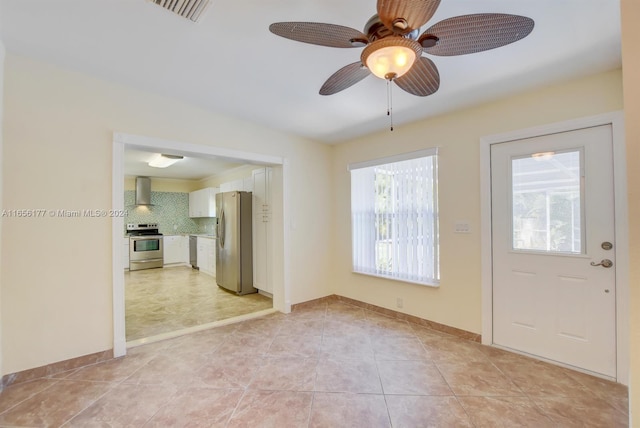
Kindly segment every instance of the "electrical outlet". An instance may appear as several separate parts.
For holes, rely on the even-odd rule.
[[[401,298],[397,298],[396,304],[397,308],[403,308],[403,299]]]

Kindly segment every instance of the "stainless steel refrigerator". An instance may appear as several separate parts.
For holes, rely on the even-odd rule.
[[[218,286],[240,295],[258,292],[253,286],[252,234],[252,196],[251,192],[234,191],[216,194],[216,211],[218,222],[217,230],[216,273],[216,281]]]

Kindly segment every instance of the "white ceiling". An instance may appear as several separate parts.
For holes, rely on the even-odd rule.
[[[332,96],[319,96],[318,91],[324,81],[338,69],[359,59],[361,48],[339,49],[304,44],[277,37],[268,31],[269,24],[278,21],[314,21],[344,25],[360,30],[377,9],[375,0],[215,0],[198,24],[176,16],[145,0],[0,0],[2,37],[8,50],[102,78],[184,100],[205,108],[327,143],[339,142],[388,128],[385,82],[371,76],[352,87]],[[617,68],[621,66],[619,11],[619,0],[443,0],[429,26],[445,18],[464,14],[487,12],[520,14],[534,19],[535,27],[531,35],[517,43],[487,52],[457,57],[431,57],[440,71],[441,86],[437,94],[424,98],[409,95],[396,88],[392,94],[395,126],[576,76],[583,76]]]
[[[212,158],[194,157],[189,154],[176,152],[166,154],[183,155],[183,159],[168,167],[164,168],[157,168],[148,166],[148,162],[157,156],[158,151],[153,152],[131,149],[126,149],[124,159],[124,170],[126,176],[145,176],[155,178],[167,178],[189,180],[198,180],[216,175],[239,167],[245,163],[239,163],[229,159],[219,158]]]

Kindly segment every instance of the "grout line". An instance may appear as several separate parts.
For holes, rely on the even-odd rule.
[[[31,382],[41,381],[43,380],[48,381],[52,381],[50,385],[42,389],[37,391],[16,403],[12,406],[8,408],[4,411],[0,413],[2,415],[8,412],[12,409],[28,400],[45,391],[52,387],[56,384],[60,382],[61,379],[57,378],[48,378],[39,378],[29,381],[20,383],[15,385],[24,385]],[[5,393],[7,389],[11,387],[11,385],[4,388],[0,393],[0,394]]]
[[[308,415],[307,420],[307,427],[309,427],[311,423],[311,418],[313,413],[313,409],[315,402],[315,394],[316,396],[315,387],[315,380],[314,382],[314,391],[311,391],[312,394],[311,399],[311,403],[310,403]],[[317,372],[316,375],[317,377]]]
[[[229,424],[232,419],[235,415],[240,405],[244,399],[248,391],[248,387],[244,387],[243,389],[244,389],[243,393],[236,404],[236,405],[230,415],[225,424],[225,427],[228,427]]]
[[[60,428],[67,426],[70,422],[99,401],[108,394],[113,391],[113,389],[118,385],[112,385],[111,387],[107,389],[104,393],[100,395],[86,406],[61,424]],[[73,382],[75,381],[71,381],[69,382]]]

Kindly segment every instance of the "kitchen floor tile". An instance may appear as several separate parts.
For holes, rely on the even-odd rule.
[[[236,333],[226,339],[223,343],[218,346],[214,352],[214,355],[226,356],[233,355],[240,357],[260,357],[266,355],[273,341],[273,337],[239,333]]]
[[[391,395],[386,397],[387,406],[393,427],[404,427],[408,428],[417,427],[473,427],[471,421],[463,408],[455,397],[446,396],[442,397],[434,396],[417,396]]]
[[[152,417],[144,426],[145,428],[186,427],[197,427],[220,428],[225,427],[244,392],[243,389],[186,388],[181,390]]]
[[[84,380],[120,383],[149,362],[152,357],[135,356],[131,356],[127,358],[119,358],[81,368],[73,371],[68,374],[66,373],[65,379],[74,380]]]
[[[536,405],[551,418],[556,426],[605,427],[624,427],[628,426],[628,418],[626,414],[617,410],[605,400],[597,397],[534,397],[533,400]]]
[[[475,426],[480,427],[502,427],[507,428],[516,427],[530,427],[534,428],[543,427],[552,427],[556,424],[528,397],[458,397],[458,401],[460,402],[467,412]]]
[[[382,394],[382,389],[381,384],[376,365],[374,361],[364,360],[355,360],[323,359],[317,365],[315,391],[334,392],[375,393]]]
[[[464,363],[455,363],[457,362],[445,363],[437,362],[436,366],[450,387],[457,396],[523,396],[523,391],[519,388],[491,363],[487,361],[471,361]]]
[[[59,380],[49,387],[21,402],[0,415],[0,426],[35,427],[50,426],[55,427],[60,426],[86,408],[111,389],[114,385],[107,383]]]
[[[408,337],[380,336],[378,337],[373,337],[371,341],[376,360],[430,360],[430,355],[417,337]]]
[[[230,318],[272,308],[272,299],[257,293],[239,296],[230,293],[217,286],[214,277],[185,266],[178,266],[159,269],[149,269],[137,271],[125,271],[125,306],[126,338],[130,341]]]
[[[313,396],[312,392],[270,391],[248,390],[242,398],[227,426],[230,428],[235,427],[288,428],[307,427],[309,422],[309,415]]]
[[[172,386],[144,385],[131,385],[123,384],[115,387],[93,404],[73,418],[66,426],[81,428],[91,426],[141,426],[147,421],[172,399],[176,392],[176,387]]]
[[[414,361],[376,361],[382,383],[384,393],[389,394],[412,395],[453,395],[453,393],[447,384],[435,365],[429,361],[418,360]]]
[[[38,393],[51,387],[57,383],[57,380],[42,378],[31,381],[9,386],[4,389],[0,394],[0,414],[10,409],[20,403],[30,398]]]
[[[276,336],[271,344],[267,353],[267,356],[272,357],[290,357],[313,358],[317,357],[321,344],[322,336],[303,336],[296,335],[292,336]]]
[[[217,388],[244,388],[248,386],[257,372],[260,364],[247,358],[241,359],[234,356],[215,356],[202,366],[197,369],[197,374],[194,376],[198,378],[197,383],[205,386]]]
[[[310,358],[265,358],[249,386],[250,389],[271,390],[304,391],[313,391],[316,380],[316,368],[319,360]]]
[[[315,393],[312,406],[309,427],[317,428],[324,427],[347,427],[387,428],[391,427],[384,396],[379,394],[328,393]]]
[[[361,334],[346,335],[346,334],[338,336],[325,334],[322,339],[320,350],[320,358],[348,359],[374,359],[374,352],[369,335]]]
[[[546,363],[532,360],[525,363],[496,363],[497,367],[508,377],[526,394],[530,396],[537,396],[580,397],[594,395],[595,393],[593,389],[589,389],[567,375],[567,369],[566,369]]]

